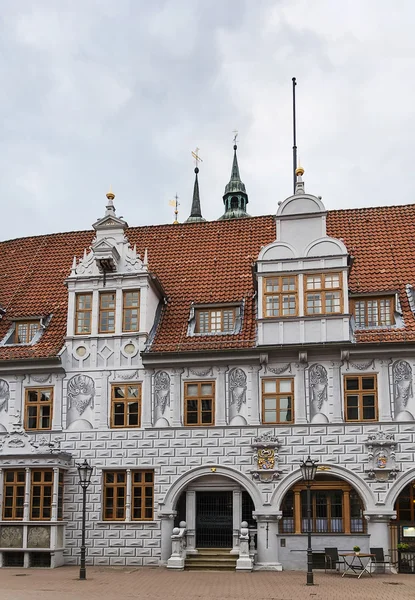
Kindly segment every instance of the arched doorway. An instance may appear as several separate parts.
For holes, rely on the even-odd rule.
[[[406,484],[397,497],[394,506],[396,513],[396,520],[392,520],[390,526],[390,543],[392,558],[393,562],[398,563],[400,572],[415,573],[415,479]],[[405,545],[405,551],[398,552],[399,545]]]

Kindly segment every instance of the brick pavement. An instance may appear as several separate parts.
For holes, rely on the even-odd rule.
[[[155,568],[106,568],[88,567],[87,581],[78,581],[79,569],[72,567],[64,567],[53,570],[29,569],[0,569],[0,600],[7,600],[104,600],[216,600],[349,600],[351,596],[355,600],[415,600],[415,575],[376,575],[362,579],[341,578],[338,574],[315,573],[316,587],[304,586],[306,576],[305,572],[291,571],[281,572],[255,572],[251,574],[230,572],[199,571],[195,572],[176,572]]]

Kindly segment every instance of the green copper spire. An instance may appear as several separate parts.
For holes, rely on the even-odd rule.
[[[225,189],[225,193],[223,197],[223,201],[225,206],[225,213],[218,219],[221,220],[245,217],[249,217],[246,211],[246,206],[248,202],[248,197],[244,183],[242,181],[241,182],[237,157],[237,146],[235,143],[234,148],[234,155],[230,180]]]
[[[194,171],[195,171],[195,179],[192,204],[191,213],[187,220],[184,222],[189,223],[198,222],[202,222],[206,221],[202,216],[201,212],[200,199],[198,179],[199,170],[197,166]]]

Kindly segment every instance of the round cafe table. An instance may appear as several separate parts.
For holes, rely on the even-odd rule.
[[[342,577],[348,575],[357,576],[359,580],[365,572],[372,577],[371,568],[372,564],[372,560],[375,556],[374,554],[360,553],[339,553],[339,557],[343,557],[346,567]]]

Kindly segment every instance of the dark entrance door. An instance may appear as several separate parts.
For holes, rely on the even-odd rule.
[[[231,491],[223,492],[196,492],[196,544],[197,548],[232,548],[233,518],[233,500]]]

